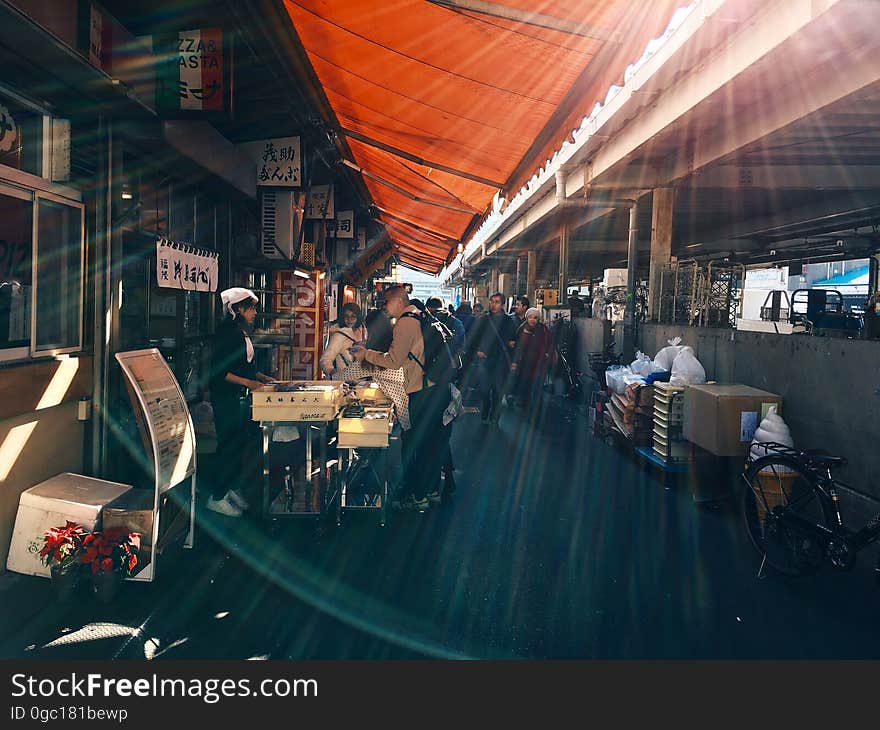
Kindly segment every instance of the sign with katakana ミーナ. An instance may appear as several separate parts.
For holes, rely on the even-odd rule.
[[[223,29],[214,27],[179,32],[171,41],[175,46],[159,73],[158,99],[161,108],[166,111],[221,112],[225,110],[226,85],[224,69]]]
[[[305,219],[325,219],[331,220],[335,219],[333,185],[313,185],[310,190],[305,215]]]
[[[288,137],[264,140],[259,147],[259,153],[256,161],[257,185],[264,186],[287,187],[299,187],[301,183],[301,163],[300,140],[298,136]]]
[[[218,252],[199,249],[159,237],[156,246],[156,279],[159,287],[216,293],[218,285]]]

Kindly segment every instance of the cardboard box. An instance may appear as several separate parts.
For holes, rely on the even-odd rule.
[[[612,269],[605,269],[603,273],[603,280],[602,284],[605,289],[627,286],[627,280],[628,270],[625,268],[616,268]]]
[[[103,507],[131,489],[129,485],[116,483],[72,473],[61,473],[21,493],[6,566],[8,570],[29,575],[50,576],[50,569],[41,563],[38,553],[43,545],[43,536],[46,529],[64,525],[69,520],[82,525],[89,531],[99,528]]]
[[[754,432],[770,406],[775,404],[781,413],[782,398],[778,395],[744,385],[734,384],[720,385],[716,384],[688,385],[684,395],[683,434],[685,439],[718,456],[734,456],[745,455],[748,451]]]
[[[102,525],[105,530],[112,527],[125,527],[131,532],[140,533],[141,547],[139,558],[146,559],[152,545],[153,519],[154,491],[146,489],[132,489],[104,507],[102,515]]]

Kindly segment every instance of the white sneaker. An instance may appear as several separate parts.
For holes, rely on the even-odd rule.
[[[212,496],[207,500],[206,505],[207,509],[226,516],[233,517],[240,517],[243,511],[229,500],[229,492],[223,498],[219,500],[214,500]]]
[[[249,509],[250,505],[243,495],[238,491],[230,489],[225,496],[224,498],[243,511]]]

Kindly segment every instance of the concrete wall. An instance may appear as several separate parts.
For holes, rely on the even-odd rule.
[[[844,496],[845,518],[856,520],[872,515],[880,509],[880,416],[880,378],[878,374],[880,342],[868,341],[662,325],[642,325],[639,334],[639,348],[652,356],[674,336],[682,336],[682,343],[693,347],[710,380],[748,385],[781,395],[784,399],[782,415],[792,432],[797,448],[821,448],[849,459],[849,465],[835,472],[857,492]]]
[[[576,349],[577,357],[576,368],[585,373],[590,373],[588,354],[602,352],[611,340],[611,321],[583,317],[577,317],[572,320],[577,332],[578,340]]]

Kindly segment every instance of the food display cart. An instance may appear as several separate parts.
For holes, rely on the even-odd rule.
[[[349,397],[349,403],[342,411],[339,418],[337,444],[339,464],[340,498],[337,504],[337,524],[341,523],[342,515],[347,511],[366,510],[379,512],[379,526],[386,526],[389,503],[388,474],[376,470],[375,459],[379,449],[388,449],[394,422],[393,404],[376,385],[356,387]]]
[[[335,482],[330,476],[327,461],[327,432],[329,423],[335,420],[345,400],[346,384],[338,381],[296,381],[269,384],[252,392],[252,420],[260,422],[262,431],[263,475],[262,516],[268,519],[297,518],[312,518],[319,522],[338,498]],[[270,463],[270,450],[276,428],[282,426],[295,426],[305,433],[305,483],[287,483],[273,496]],[[314,467],[312,435],[313,428],[320,432],[318,473]],[[286,481],[293,482],[293,478],[284,477]]]

